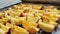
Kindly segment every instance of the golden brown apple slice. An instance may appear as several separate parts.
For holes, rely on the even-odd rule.
[[[35,23],[41,18],[39,17],[29,17],[28,15],[27,20],[29,22]]]
[[[36,25],[37,24],[35,24],[31,22],[30,23],[26,21],[23,21],[22,26],[31,33],[35,33],[39,31],[39,30]]]
[[[30,33],[26,30],[20,27],[16,26],[15,25],[14,29],[11,30],[11,34],[28,34]]]
[[[11,34],[28,34],[30,33],[26,30],[22,28],[15,25],[13,25],[9,23],[8,23],[5,25],[11,28]]]
[[[0,25],[1,29],[5,31],[6,32],[8,32],[10,28],[0,23]]]
[[[11,18],[11,23],[17,25],[21,25],[23,20],[26,20],[26,17],[14,17],[16,18]]]
[[[34,27],[30,27],[28,30],[29,32],[33,34],[38,32],[40,30],[38,28]]]
[[[41,18],[44,20],[42,20],[44,23],[56,26],[59,24],[55,22],[52,16],[52,19],[51,17],[49,18],[46,16]]]
[[[39,26],[43,31],[47,32],[51,32],[54,31],[55,27],[55,26],[48,24],[41,22],[40,24],[39,22]]]

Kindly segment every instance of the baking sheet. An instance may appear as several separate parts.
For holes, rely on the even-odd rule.
[[[53,32],[50,33],[47,33],[41,30],[41,28],[39,32],[35,34],[60,34],[60,24],[57,27]],[[6,7],[4,9],[1,9],[1,11],[7,10],[9,7],[12,7],[13,5],[10,6],[7,6],[7,8]],[[60,6],[59,5],[53,5],[53,6],[56,6],[57,8],[60,8]],[[41,4],[46,6],[46,5],[50,5],[50,4]],[[30,3],[30,4],[35,4],[35,3]],[[17,5],[21,3],[18,3]],[[29,4],[28,2],[27,4]],[[13,4],[16,5],[16,4]],[[24,3],[25,4],[25,3]],[[60,20],[59,20],[60,21]],[[60,23],[60,22],[59,22]]]

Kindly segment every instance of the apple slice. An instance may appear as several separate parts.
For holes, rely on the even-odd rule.
[[[39,30],[36,25],[37,24],[35,24],[31,22],[23,21],[22,25],[23,27],[24,28],[30,32],[31,33],[35,33],[39,31]]]
[[[55,27],[55,26],[48,24],[41,22],[39,22],[39,26],[42,30],[46,32],[50,32],[54,31]]]

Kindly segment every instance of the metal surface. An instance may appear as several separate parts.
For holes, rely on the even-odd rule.
[[[47,3],[51,3],[56,4],[60,4],[60,0],[23,0],[21,1],[28,2],[41,2],[44,3],[42,2]]]
[[[0,9],[11,5],[21,2],[21,0],[0,0]]]

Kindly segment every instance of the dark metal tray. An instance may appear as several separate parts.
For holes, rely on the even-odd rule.
[[[59,4],[60,4],[60,0],[23,0],[21,1],[28,2],[37,2],[48,3]]]
[[[37,33],[35,34],[60,34],[60,24],[59,24],[55,30],[53,32],[49,33],[45,32],[41,30]],[[13,6],[16,5],[20,5],[18,4],[23,3],[21,2],[10,6],[5,7],[1,9],[0,10],[1,11],[8,10],[8,8]],[[51,5],[55,6],[60,9],[60,5],[52,4],[47,4],[43,3],[41,4],[43,5]],[[29,4],[40,4],[42,3],[31,3]],[[23,2],[24,4],[28,2]],[[59,22],[60,23],[60,19]]]

